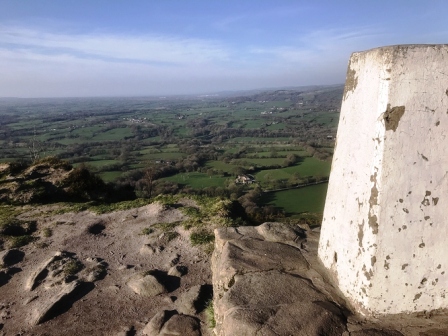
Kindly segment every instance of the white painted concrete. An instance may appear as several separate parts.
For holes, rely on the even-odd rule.
[[[343,292],[359,312],[373,315],[423,311],[448,307],[448,56],[448,45],[407,45],[380,48],[353,54],[350,60],[335,149],[319,245],[319,257],[334,276]]]

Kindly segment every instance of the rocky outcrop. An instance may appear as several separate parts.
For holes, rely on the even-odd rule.
[[[142,331],[143,335],[154,336],[169,336],[173,335],[194,336],[201,336],[200,325],[198,319],[189,315],[179,314],[175,311],[164,310],[164,311],[158,313],[150,320]]]
[[[406,314],[392,315],[378,319],[369,319],[353,313],[352,309],[332,281],[328,273],[317,257],[319,234],[306,227],[289,226],[281,223],[265,223],[257,227],[222,228],[215,230],[215,250],[212,256],[212,265],[214,300],[213,298],[216,325],[215,332],[218,336],[291,335],[394,336],[433,336],[446,334],[448,322],[448,315],[445,311],[429,312],[425,314]]]
[[[74,302],[78,300],[93,289],[95,281],[102,279],[106,273],[107,264],[101,258],[87,258],[83,264],[77,257],[76,254],[64,251],[57,251],[53,256],[43,263],[35,270],[30,275],[25,285],[26,290],[34,292],[39,290],[39,294],[32,297],[24,304],[31,304],[34,310],[34,314],[31,321],[32,324],[37,325],[53,318],[59,315],[70,308]]]
[[[59,304],[69,297],[75,290],[79,286],[79,282],[75,281],[68,284],[62,284],[60,292],[55,295],[47,300],[38,305],[36,309],[35,314],[34,324],[39,324],[46,321],[51,319],[56,312],[54,311],[58,304]]]
[[[224,228],[215,230],[215,251],[212,258],[214,293],[214,304],[217,335],[316,335],[320,334],[331,335],[341,335],[346,329],[346,318],[343,308],[325,287],[325,280],[311,265],[312,256],[306,248],[310,243],[305,234],[304,230],[298,227],[291,227],[278,223],[266,223],[258,227]],[[318,245],[315,238],[312,242],[314,251]]]

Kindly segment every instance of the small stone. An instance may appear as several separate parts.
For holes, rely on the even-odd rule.
[[[168,292],[164,285],[160,283],[156,277],[152,275],[147,275],[142,277],[137,277],[133,279],[128,282],[128,286],[136,293],[142,296],[151,297],[157,295]]]
[[[197,285],[190,288],[182,294],[178,300],[177,299],[176,305],[178,309],[177,310],[181,313],[189,315],[193,315],[197,313],[197,308],[198,302],[200,299],[201,290],[202,286],[201,285]]]
[[[266,222],[256,227],[256,231],[265,238],[266,241],[286,243],[290,243],[294,244],[301,238],[305,238],[306,236],[304,230],[300,229],[300,232],[285,224],[276,222]]]
[[[180,314],[178,314],[171,317],[163,326],[159,334],[160,335],[173,335],[194,336],[201,336],[200,326],[199,321],[195,318],[191,316]]]
[[[151,255],[158,254],[164,250],[164,247],[162,246],[156,246],[149,244],[144,244],[140,249],[140,254],[145,255]]]
[[[128,336],[133,335],[135,334],[135,330],[133,326],[129,326],[131,327],[124,327],[120,328],[123,329],[114,335],[116,336]]]
[[[88,274],[85,279],[88,282],[95,282],[95,281],[103,279],[107,273],[106,269],[102,267],[95,267],[95,268],[91,270]]]
[[[176,265],[172,267],[171,267],[167,274],[171,276],[182,277],[183,275],[187,274],[188,270],[189,269],[185,266],[180,265]]]
[[[180,260],[180,256],[179,254],[175,254],[177,255],[172,259],[171,260],[169,264],[170,268],[171,267],[178,264]]]
[[[154,336],[158,335],[164,324],[169,318],[170,312],[166,310],[162,310],[164,311],[158,313],[152,317],[150,321],[148,322],[142,331],[143,335]]]

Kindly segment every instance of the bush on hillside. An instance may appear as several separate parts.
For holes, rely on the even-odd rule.
[[[85,165],[81,165],[70,172],[67,178],[63,181],[63,185],[64,189],[70,197],[76,200],[97,200],[102,199],[106,196],[107,192],[107,187],[103,180],[99,177],[90,172],[90,171]]]

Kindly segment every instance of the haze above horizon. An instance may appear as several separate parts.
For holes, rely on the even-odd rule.
[[[330,85],[344,82],[347,62],[352,52],[393,44],[432,44],[448,42],[448,29],[445,22],[448,11],[448,2],[436,0],[358,1],[288,1],[255,0],[239,1],[183,1],[179,0],[149,1],[137,0],[130,2],[98,0],[33,1],[0,0],[0,97],[69,97],[203,94],[212,92],[309,85]]]

